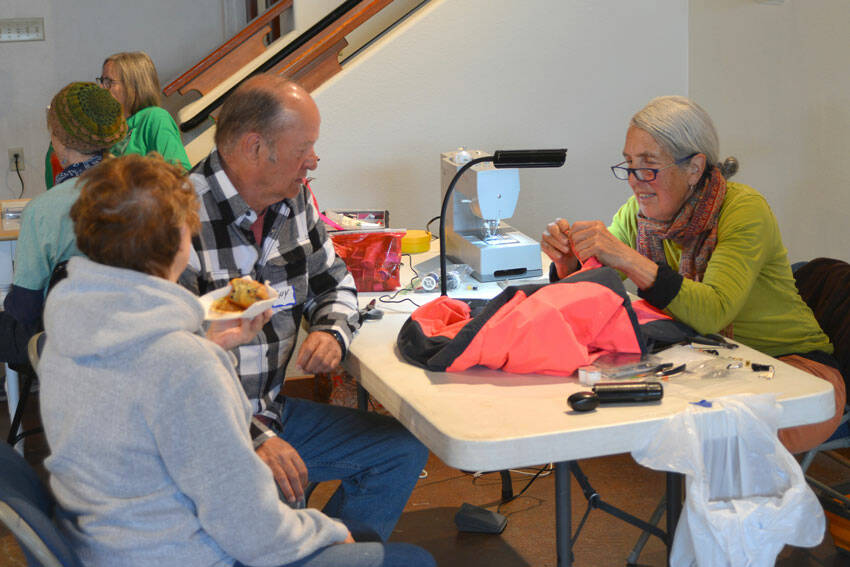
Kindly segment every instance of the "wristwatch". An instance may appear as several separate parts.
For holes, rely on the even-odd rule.
[[[330,334],[335,338],[339,345],[341,350],[341,359],[344,359],[347,353],[346,345],[343,337],[341,333],[334,329],[323,329],[320,331]]]

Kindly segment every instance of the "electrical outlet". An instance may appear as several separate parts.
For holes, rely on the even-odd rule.
[[[25,171],[25,164],[24,157],[23,148],[9,148],[8,152],[9,160],[9,171],[13,172],[17,170],[21,171]],[[16,154],[18,158],[17,161],[17,166],[16,168],[15,158]]]

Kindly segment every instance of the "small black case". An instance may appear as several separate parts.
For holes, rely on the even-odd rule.
[[[661,400],[663,396],[663,388],[661,382],[600,382],[593,386],[592,390],[597,395],[600,404],[615,403],[625,403],[648,402]]]

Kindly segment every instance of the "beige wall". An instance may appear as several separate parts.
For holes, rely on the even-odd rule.
[[[689,92],[713,117],[719,131],[722,155],[737,155],[742,167],[735,180],[750,184],[764,194],[776,214],[791,261],[827,256],[850,260],[850,231],[847,224],[850,211],[850,178],[847,165],[850,154],[850,0],[786,0],[780,5],[757,4],[754,0],[690,0],[690,21]]]
[[[439,153],[461,146],[482,150],[568,147],[567,166],[556,170],[523,170],[521,199],[511,223],[536,238],[553,217],[608,219],[629,194],[628,186],[614,179],[607,167],[619,161],[628,117],[653,96],[662,93],[687,94],[687,1],[661,0],[652,3],[658,10],[647,10],[645,3],[614,0],[434,0],[315,93],[323,117],[321,137],[317,148],[322,158],[313,187],[321,207],[376,207],[389,209],[394,227],[420,228],[440,211]]]

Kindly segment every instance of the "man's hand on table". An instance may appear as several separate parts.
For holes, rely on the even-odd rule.
[[[327,332],[315,331],[308,334],[299,351],[296,363],[303,371],[314,374],[332,371],[340,362],[342,358],[342,350],[336,338]]]
[[[265,441],[256,450],[257,455],[268,465],[284,497],[289,503],[294,503],[304,498],[304,490],[308,482],[308,472],[305,464],[296,450],[288,443],[278,437],[272,437]]]
[[[270,319],[273,311],[269,309],[252,319],[238,319],[215,321],[211,322],[206,335],[209,340],[217,344],[225,350],[229,350],[241,345],[250,342]]]

